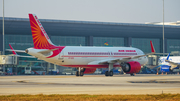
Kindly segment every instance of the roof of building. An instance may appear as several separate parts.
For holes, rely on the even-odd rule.
[[[180,26],[180,21],[176,21],[178,22],[164,22],[164,25],[176,26]],[[163,25],[163,22],[147,22],[145,24],[160,25]]]
[[[71,36],[85,36],[104,37],[123,37],[142,38],[162,38],[162,25],[145,24],[129,23],[120,23],[102,22],[82,21],[62,20],[56,20],[44,19],[40,19],[41,22],[43,26],[48,34],[48,35]],[[31,35],[30,25],[29,20],[28,18],[13,18],[5,17],[5,34],[10,34],[27,35]],[[180,26],[166,25],[165,26],[165,38],[169,38],[178,39],[180,38]],[[2,33],[2,17],[0,17],[0,30]]]

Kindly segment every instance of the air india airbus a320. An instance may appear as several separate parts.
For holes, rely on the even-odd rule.
[[[35,14],[29,14],[29,18],[30,22],[32,35],[33,39],[34,47],[26,49],[25,51],[26,53],[35,57],[42,60],[58,65],[62,66],[67,67],[77,68],[76,76],[82,76],[85,74],[95,73],[96,68],[108,68],[108,71],[105,72],[105,76],[113,76],[113,70],[112,72],[113,67],[121,67],[123,71],[127,74],[131,74],[132,75],[139,72],[141,68],[141,66],[145,65],[147,63],[148,59],[145,55],[154,54],[155,52],[152,42],[150,41],[152,53],[146,54],[145,54],[139,49],[131,47],[100,47],[80,46],[57,46],[52,43],[42,25]]]

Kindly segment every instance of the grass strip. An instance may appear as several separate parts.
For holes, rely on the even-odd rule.
[[[73,95],[62,95],[58,94],[46,95],[41,94],[35,95],[27,95],[19,94],[17,95],[4,95],[0,96],[0,101],[180,101],[180,94],[166,94],[152,95],[146,94],[148,95],[89,95],[85,94]]]

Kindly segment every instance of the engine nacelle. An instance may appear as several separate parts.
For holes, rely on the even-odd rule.
[[[91,74],[95,72],[96,70],[96,68],[84,68],[84,74]]]
[[[122,67],[123,71],[127,74],[137,73],[141,70],[141,66],[139,62],[135,61],[132,61],[127,63],[123,66]]]
[[[160,69],[161,69],[161,72],[171,72],[173,71],[169,68],[172,67],[167,65],[162,65]]]

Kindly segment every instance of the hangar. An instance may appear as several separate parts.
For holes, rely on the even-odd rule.
[[[163,46],[162,45],[162,25],[147,24],[127,23],[120,23],[102,22],[82,21],[60,20],[40,19],[41,22],[43,26],[51,40],[54,44],[64,46],[64,45],[69,46],[107,46],[107,47],[120,46],[134,47],[138,48],[142,50],[146,53],[150,53],[150,40],[152,40],[157,53],[162,53]],[[26,48],[33,47],[33,44],[31,32],[29,20],[28,18],[15,18],[5,17],[5,49],[9,49],[9,44],[11,44],[15,50],[25,50]],[[172,51],[179,51],[180,49],[180,26],[176,25],[165,25],[165,31],[164,29],[165,39],[165,53],[168,53]],[[3,49],[2,40],[2,17],[0,17],[0,33],[1,31],[0,38],[0,51],[4,50]],[[12,54],[8,51],[5,51],[5,54]],[[19,59],[23,61],[29,59],[21,58]],[[31,61],[37,61],[32,59],[31,59]],[[104,43],[108,43],[108,46],[107,44],[105,45]],[[28,64],[23,64],[26,65]]]

